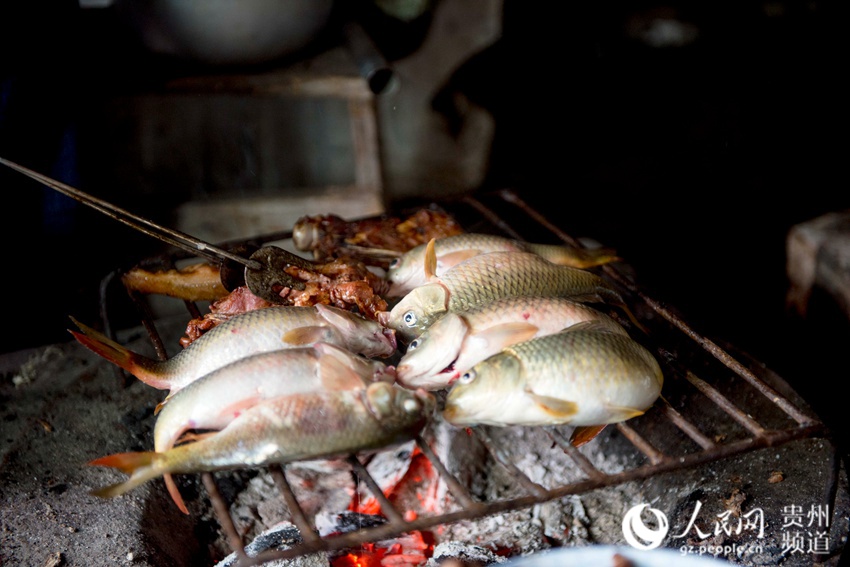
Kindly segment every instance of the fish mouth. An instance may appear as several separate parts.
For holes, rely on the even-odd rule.
[[[455,371],[455,365],[457,361],[457,359],[453,361],[442,370],[438,373],[441,374],[447,374],[454,373]]]
[[[382,329],[382,334],[386,340],[390,343],[393,352],[397,351],[398,345],[395,330],[390,328],[386,327]]]
[[[421,373],[416,375],[412,382],[416,383],[415,377],[430,376],[444,378],[446,374],[452,375],[446,383],[446,386],[457,380],[458,376],[455,370],[455,365],[457,358],[447,366],[434,374]],[[405,386],[412,386],[410,377],[406,376],[411,366],[404,363],[394,370],[398,381]]]

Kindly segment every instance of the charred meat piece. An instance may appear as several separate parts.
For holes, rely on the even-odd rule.
[[[423,208],[403,219],[395,216],[384,216],[356,221],[347,221],[335,215],[302,216],[295,224],[293,230],[293,243],[297,249],[313,253],[315,261],[325,261],[344,256],[358,259],[369,265],[386,268],[395,256],[430,240],[463,233],[461,226],[448,214],[435,209]]]
[[[388,282],[372,272],[361,261],[336,259],[323,264],[318,264],[311,270],[294,266],[288,266],[285,270],[298,280],[306,282],[303,291],[285,287],[281,292],[284,305],[301,306],[328,305],[357,312],[369,320],[377,321],[377,313],[386,311],[388,304],[381,296],[388,288]],[[276,305],[256,296],[246,286],[241,286],[223,298],[211,304],[208,313],[189,322],[180,343],[185,347],[217,325],[238,314],[255,309],[266,308]]]

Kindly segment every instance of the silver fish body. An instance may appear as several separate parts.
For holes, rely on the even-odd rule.
[[[436,257],[435,275],[440,276],[454,266],[475,255],[493,252],[528,252],[537,254],[554,263],[580,268],[585,268],[599,265],[618,259],[611,249],[590,250],[564,245],[535,243],[531,243],[501,236],[482,233],[464,233],[436,239],[433,245]],[[428,276],[424,269],[427,244],[420,244],[392,261],[387,270],[387,280],[391,283],[387,297],[402,297],[416,287],[428,283]]]
[[[642,414],[657,400],[663,384],[663,374],[657,361],[647,349],[629,337],[609,332],[570,329],[513,345],[475,365],[453,385],[447,396],[443,415],[448,422],[458,426],[481,424],[501,426],[514,425],[557,425],[592,426],[620,422]]]
[[[94,330],[77,322],[83,333],[72,332],[79,341],[95,352],[117,364],[144,382],[156,388],[167,389],[173,394],[200,377],[239,359],[255,354],[283,349],[309,346],[318,342],[326,342],[365,356],[387,357],[395,353],[397,346],[394,333],[376,322],[349,311],[326,305],[309,306],[280,306],[247,311],[230,318],[214,327],[168,360],[160,361],[130,351]]]
[[[625,304],[621,296],[604,278],[586,270],[555,264],[533,253],[519,252],[493,252],[474,256],[451,268],[431,283],[417,287],[406,295],[388,312],[380,315],[379,320],[408,342],[419,335],[446,312],[458,312],[467,310],[497,299],[513,296],[551,296],[566,297],[583,302],[607,302],[617,305]]]
[[[327,390],[364,388],[374,381],[394,382],[394,368],[327,343],[319,343],[311,347],[295,348],[261,353],[237,360],[194,381],[169,398],[158,414],[154,430],[154,450],[160,452],[170,449],[186,430],[220,430],[249,408],[264,400],[286,395]]]
[[[465,311],[446,313],[409,344],[396,369],[398,382],[406,387],[433,390],[446,388],[475,364],[511,345],[534,338],[558,332],[579,323],[594,321],[599,328],[627,336],[626,330],[614,319],[590,306],[561,297],[531,296],[513,296],[495,300]]]
[[[376,382],[363,389],[314,392],[284,396],[262,402],[245,411],[220,431],[193,442],[177,446],[163,452],[120,453],[93,460],[90,465],[118,468],[131,475],[126,481],[97,490],[93,494],[104,497],[117,496],[163,474],[203,472],[297,461],[341,457],[354,452],[377,450],[410,440],[424,428],[433,414],[436,403],[432,395],[422,390],[414,392],[392,384]]]

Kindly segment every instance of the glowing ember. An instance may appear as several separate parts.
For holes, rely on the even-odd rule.
[[[410,463],[406,471],[394,485],[384,489],[384,494],[391,503],[401,509],[406,510],[405,514],[409,521],[418,517],[420,512],[440,512],[436,496],[439,477],[428,459],[419,449],[415,448],[410,457]],[[348,510],[365,514],[377,515],[381,513],[380,504],[374,496],[365,497],[357,492],[353,498]]]
[[[353,550],[344,555],[331,560],[331,567],[386,567],[399,566],[418,567],[425,564],[433,550],[433,545],[427,543],[420,532],[415,531],[401,536],[385,546],[388,542],[382,542],[382,545],[372,544],[366,544],[358,550]]]

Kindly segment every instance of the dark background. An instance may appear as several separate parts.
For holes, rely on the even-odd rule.
[[[434,96],[434,111],[446,115],[446,128],[454,128],[450,95],[460,93],[493,114],[496,129],[487,176],[479,191],[510,186],[573,234],[590,236],[617,249],[636,269],[641,281],[656,297],[678,307],[698,331],[730,341],[778,371],[841,431],[843,399],[837,392],[847,373],[842,358],[848,336],[846,317],[830,298],[815,296],[811,316],[804,320],[786,310],[785,240],[790,227],[825,213],[849,208],[846,177],[846,20],[842,2],[600,2],[563,5],[505,0],[502,38],[465,61]],[[0,155],[157,220],[166,221],[174,202],[138,198],[110,184],[97,167],[98,127],[89,119],[116,94],[157,88],[164,79],[200,69],[150,56],[113,22],[110,10],[81,10],[75,2],[19,2],[18,13],[0,22]],[[4,168],[0,180],[5,200],[0,236],[5,249],[3,280],[7,322],[2,348],[6,352],[68,339],[68,314],[91,321],[97,318],[98,285],[107,272],[163,249],[147,237],[116,227],[114,222]],[[427,29],[427,21],[406,29],[375,18],[362,2],[360,16],[390,60],[413,54]],[[695,38],[678,45],[653,46],[636,33],[659,15],[697,31]],[[321,51],[339,39],[331,35],[310,48]]]

